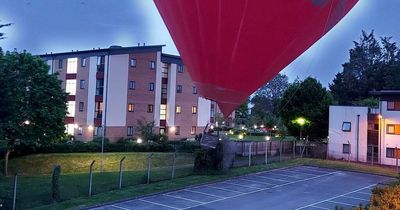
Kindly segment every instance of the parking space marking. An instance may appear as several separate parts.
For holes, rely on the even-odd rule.
[[[166,196],[179,199],[185,200],[197,203],[203,204],[204,202],[199,201],[195,200],[182,197],[170,195],[171,194],[164,194],[162,195]]]
[[[226,198],[224,197],[215,195],[202,192],[188,189],[184,189],[181,191],[186,191],[199,194],[210,196],[218,198]]]
[[[331,201],[332,200],[343,196],[348,195],[352,193],[366,189],[376,185],[377,184],[371,184],[373,185],[369,185],[365,187],[360,188],[356,190],[346,193],[340,195],[327,199],[317,202],[311,204],[298,208],[294,209],[297,210],[304,209],[308,207],[316,205],[327,201]]]
[[[111,205],[112,207],[125,210],[131,210],[129,209],[115,205]]]
[[[205,186],[216,189],[227,191],[235,193],[240,193],[240,194],[244,192],[235,191],[235,190],[226,189],[218,187],[211,186],[209,185],[205,185]]]
[[[253,175],[253,176],[267,179],[278,181],[287,182],[291,182],[286,180],[280,179],[278,179],[269,177],[258,175]]]
[[[334,201],[328,200],[329,201],[325,201],[328,202],[342,205],[353,206],[357,206],[352,204],[347,203]]]
[[[277,184],[273,184],[265,182],[258,181],[245,178],[241,177],[243,178],[239,178],[244,180],[246,181],[262,184],[275,185]]]
[[[228,184],[238,186],[243,187],[257,189],[262,189],[264,188],[259,188],[257,187],[244,185],[233,183],[226,181],[225,181],[221,183]]]
[[[323,207],[322,207],[314,205],[315,206],[309,206],[311,207],[320,209],[329,210],[331,209]]]
[[[300,169],[314,171],[322,173],[328,173],[333,171],[331,170],[318,170],[314,167],[300,166],[296,168],[302,168]]]
[[[351,198],[352,199],[365,201],[369,202],[369,200],[361,198],[354,197],[345,195],[342,197]]]
[[[146,200],[142,199],[138,199],[138,200],[149,203],[156,205],[165,207],[174,209],[179,210],[181,209],[174,207],[159,203]]]
[[[292,173],[297,173],[295,172],[302,174],[314,176],[319,175],[321,174],[313,174],[304,172],[296,169],[292,169],[291,171],[286,171]]]
[[[288,177],[298,179],[303,179],[295,176],[293,176],[283,174],[269,173],[269,174],[273,175],[280,176]]]

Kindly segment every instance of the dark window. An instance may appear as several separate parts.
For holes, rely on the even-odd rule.
[[[58,68],[61,69],[63,68],[63,59],[59,59],[58,63],[59,61],[58,65],[59,63]]]
[[[177,85],[176,93],[177,92],[178,93],[182,93],[182,85]]]
[[[103,79],[97,79],[96,82],[96,94],[97,96],[101,96],[103,95],[103,91],[104,81]]]
[[[150,61],[149,66],[150,64],[149,68],[150,66],[150,69],[154,70],[156,68],[156,64],[155,61]]]
[[[84,110],[84,102],[79,102],[79,112],[83,112]]]
[[[350,145],[348,144],[343,144],[343,154],[349,154],[350,152]]]
[[[386,148],[386,157],[389,158],[395,158],[395,149],[393,148]]]
[[[98,56],[97,59],[97,71],[100,72],[104,72],[105,64],[105,56]]]
[[[197,94],[197,89],[194,85],[192,89],[193,94]]]
[[[80,80],[80,89],[85,89],[85,80]]]
[[[176,126],[175,131],[175,135],[180,135],[180,126]]]
[[[346,132],[350,132],[351,130],[351,122],[343,122],[342,127],[342,131]]]
[[[128,126],[127,129],[127,136],[132,136],[133,134],[133,126]]]
[[[149,90],[150,91],[154,91],[154,83],[149,83],[148,91]]]
[[[153,113],[154,108],[153,104],[148,104],[147,112],[149,113]]]
[[[183,65],[182,64],[178,64],[177,67],[178,74],[179,73],[183,73]]]
[[[400,111],[400,101],[387,101],[387,110],[390,111]]]
[[[95,102],[95,118],[102,118],[103,104],[103,102]]]
[[[88,59],[84,58],[81,58],[81,67],[86,67],[86,60]]]
[[[136,67],[137,61],[137,60],[132,58],[131,60],[130,58],[130,66],[132,67]]]
[[[129,81],[129,89],[134,90],[135,90],[135,81]]]
[[[128,112],[134,112],[134,104],[130,103],[128,105]]]

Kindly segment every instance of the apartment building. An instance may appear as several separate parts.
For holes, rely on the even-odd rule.
[[[344,106],[331,106],[329,113],[329,132],[328,155],[331,158],[348,160],[353,161],[368,162],[372,164],[395,165],[399,164],[400,152],[400,90],[384,90],[382,91],[371,91],[370,94],[379,97],[379,107],[375,108],[366,107]]]
[[[213,123],[219,110],[215,102],[203,98],[199,96],[185,66],[179,56],[170,55],[162,53],[162,45],[130,47],[113,46],[109,48],[46,54],[40,56],[50,65],[49,74],[57,73],[59,78],[62,82],[62,86],[68,94],[68,113],[65,118],[66,132],[79,140],[90,140],[94,137],[103,135],[112,140],[122,138],[137,137],[136,128],[139,120],[143,122],[155,122],[154,132],[167,134],[170,139],[178,139],[192,137],[202,132],[207,123]],[[235,116],[231,115],[230,119]]]

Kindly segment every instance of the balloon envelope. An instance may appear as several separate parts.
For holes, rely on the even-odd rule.
[[[252,93],[271,79],[324,35],[346,15],[357,2],[357,0],[154,0],[157,7],[166,25],[200,95],[206,98],[216,101],[226,117],[249,97]]]

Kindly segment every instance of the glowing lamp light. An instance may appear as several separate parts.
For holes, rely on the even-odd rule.
[[[244,134],[239,134],[238,138],[241,140],[242,140],[244,136],[242,135]]]
[[[257,129],[257,125],[254,125],[254,129]]]
[[[380,114],[379,113],[378,118],[382,119],[384,117]]]
[[[139,139],[138,137],[137,142],[139,144],[143,143],[143,141],[140,137]]]
[[[263,123],[262,125],[260,125],[261,128],[265,128],[264,127]]]
[[[212,125],[209,127],[212,129],[214,129],[214,126]]]
[[[90,131],[94,129],[95,128],[91,125],[89,125],[88,127],[88,131],[89,129]]]
[[[29,125],[30,123],[30,121],[29,120],[25,120],[24,123],[25,125]]]
[[[242,126],[241,129],[244,130],[245,128],[246,127]]]
[[[170,132],[175,132],[176,131],[176,127],[174,126],[173,126],[169,128]]]
[[[78,128],[78,124],[74,124],[74,128],[77,129]]]
[[[266,136],[265,139],[267,141],[268,141],[272,138],[270,136]]]
[[[302,117],[300,117],[295,120],[295,121],[298,125],[302,126],[305,125],[306,121],[306,119]]]

